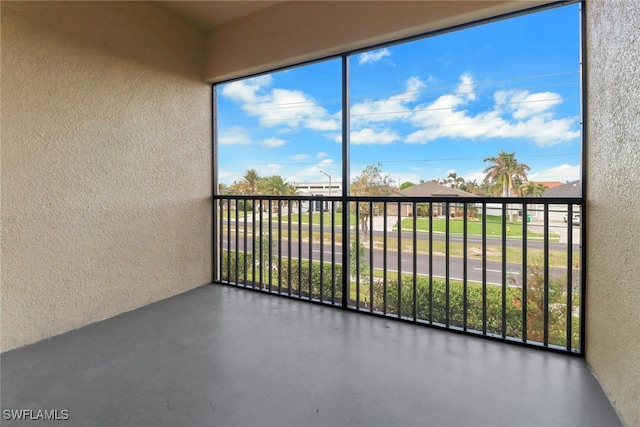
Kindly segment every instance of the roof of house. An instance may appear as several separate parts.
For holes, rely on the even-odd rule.
[[[393,192],[400,196],[411,197],[440,197],[444,196],[457,197],[475,197],[475,195],[462,190],[445,186],[432,181],[428,181],[402,190],[396,190]]]
[[[549,189],[552,188],[563,185],[564,183],[560,181],[531,181],[536,184],[541,184]]]
[[[575,181],[569,182],[546,190],[543,196],[546,197],[581,197],[581,183],[579,179]]]

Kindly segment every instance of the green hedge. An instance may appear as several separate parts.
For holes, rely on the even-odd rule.
[[[326,263],[303,261],[293,259],[283,258],[279,267],[277,256],[273,260],[270,266],[265,266],[262,270],[262,279],[260,283],[260,273],[261,269],[260,262],[253,263],[254,257],[250,254],[238,253],[225,251],[223,255],[223,263],[221,267],[222,279],[231,282],[243,284],[258,288],[269,288],[270,282],[272,291],[278,290],[283,293],[289,293],[313,299],[318,299],[340,303],[342,299],[342,266],[338,264],[333,265],[333,275],[331,263]],[[238,263],[237,274],[235,264]],[[229,264],[232,268],[229,273]],[[228,262],[230,256],[230,265]]]
[[[489,334],[502,335],[503,325],[503,291],[507,292],[504,296],[505,318],[504,326],[506,337],[523,339],[523,318],[524,296],[521,287],[508,287],[504,290],[501,286],[487,285],[485,293],[481,284],[467,283],[466,300],[463,284],[455,280],[449,283],[447,308],[447,287],[446,280],[421,276],[415,278],[415,302],[414,297],[414,277],[407,274],[402,277],[400,296],[400,306],[398,311],[398,280],[388,279],[385,284],[379,279],[374,279],[374,310],[395,316],[442,324],[460,328],[465,327],[464,318],[466,308],[466,328],[470,330],[485,331]],[[342,298],[342,266],[335,263],[333,277],[331,263],[325,263],[283,259],[279,268],[277,258],[262,270],[262,279],[260,283],[260,261],[254,267],[252,254],[233,253],[223,253],[222,279],[258,288],[268,288],[270,278],[272,291],[279,291],[308,298],[319,299],[339,304]],[[528,341],[544,342],[544,277],[539,263],[533,262],[529,268],[527,282],[527,320],[526,331]],[[550,279],[548,285],[548,344],[565,347],[567,317],[565,285],[560,280]],[[579,318],[571,315],[572,327],[572,347],[579,348]],[[368,298],[370,291],[368,279],[361,279],[360,300]],[[579,294],[574,293],[572,307],[579,307]],[[350,300],[355,298],[355,283],[351,283],[352,292]],[[482,321],[486,309],[486,328]],[[355,301],[350,301],[350,305],[355,305]],[[227,270],[230,261],[231,271]]]

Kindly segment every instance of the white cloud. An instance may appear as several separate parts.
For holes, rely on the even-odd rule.
[[[291,159],[297,161],[301,161],[306,159],[309,157],[308,154],[295,154],[297,155],[292,155],[288,157]]]
[[[572,181],[580,179],[580,165],[573,166],[568,164],[563,164],[558,166],[542,170],[529,174],[528,177],[530,181],[559,181],[561,182]]]
[[[277,89],[273,89],[270,93],[260,98],[257,102],[250,104],[246,104],[241,107],[247,114],[259,117],[260,124],[267,127],[273,127],[278,125],[285,124],[293,128],[297,127],[302,119],[311,113],[315,104],[309,102],[304,93],[296,90]]]
[[[265,168],[263,165],[259,171],[262,176],[267,176],[279,174],[282,168],[283,167],[279,164],[275,163],[268,163]]]
[[[263,88],[268,87],[272,84],[273,78],[269,75],[264,75],[244,80],[236,81],[224,85],[221,94],[236,102],[251,103],[256,102],[257,97],[256,92]]]
[[[562,103],[562,98],[557,94],[550,92],[544,92],[529,94],[528,91],[510,91],[505,98],[505,102],[510,102],[510,106],[513,111],[512,116],[516,119],[525,119],[533,115],[542,113],[547,111],[556,105]]]
[[[389,144],[393,142],[401,140],[401,137],[395,132],[388,129],[385,129],[379,132],[369,128],[365,128],[356,131],[352,131],[350,135],[350,140],[351,144],[356,145],[375,144],[382,145]]]
[[[473,81],[470,75],[463,75],[455,94],[443,94],[432,103],[415,106],[410,120],[418,130],[408,135],[405,141],[409,143],[426,143],[442,137],[471,139],[482,138],[516,138],[529,139],[541,146],[550,146],[577,138],[580,134],[579,130],[573,130],[577,121],[576,117],[555,119],[551,108],[563,101],[560,95],[550,92],[530,94],[526,91],[497,92],[494,96],[495,103],[493,108],[474,114],[460,108],[475,100],[473,92]]]
[[[384,57],[391,56],[391,52],[386,48],[381,49],[363,53],[363,54],[359,55],[358,64],[361,65],[368,63],[374,63],[384,58]]]
[[[233,127],[221,132],[218,142],[222,145],[251,145],[252,142],[249,136],[246,132],[242,127]]]
[[[323,159],[322,158],[326,157],[326,153],[324,152],[320,152],[315,156],[319,159]]]
[[[475,100],[474,83],[471,74],[463,74],[460,79],[460,83],[457,88],[456,93],[458,96],[470,101]]]
[[[270,148],[274,148],[284,146],[287,142],[283,140],[278,138],[272,137],[273,138],[269,138],[262,141],[262,145],[263,145]]]
[[[366,125],[372,122],[390,122],[410,118],[412,114],[408,104],[413,103],[419,99],[420,93],[426,86],[419,78],[414,76],[407,80],[404,92],[387,98],[375,100],[365,100],[358,103],[354,103],[350,110],[351,120],[352,127],[358,128]]]
[[[270,128],[278,126],[286,126],[290,129],[301,127],[313,130],[326,131],[340,129],[340,116],[330,114],[325,108],[321,106],[310,96],[302,91],[278,88],[269,89],[273,83],[273,78],[269,75],[230,83],[224,86],[221,94],[240,104],[242,109],[248,115],[257,117],[261,125]],[[287,127],[278,131],[285,132]]]
[[[340,129],[341,125],[340,121],[335,119],[324,119],[312,118],[308,119],[304,122],[304,126],[310,129],[315,130],[324,131],[335,130]]]

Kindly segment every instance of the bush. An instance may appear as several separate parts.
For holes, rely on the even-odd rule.
[[[408,274],[403,276],[399,287],[397,279],[388,279],[385,284],[381,279],[373,279],[373,310],[393,316],[397,316],[456,327],[464,329],[466,313],[466,329],[480,331],[501,336],[504,326],[505,336],[518,339],[523,339],[523,309],[525,303],[523,290],[519,287],[506,287],[504,296],[502,286],[487,285],[484,294],[482,284],[468,283],[465,291],[461,282],[450,281],[448,288],[445,279],[422,277],[415,277],[415,300],[414,295],[414,277]],[[254,287],[267,288],[270,276],[272,290],[277,290],[306,298],[340,303],[342,299],[342,278],[344,273],[341,265],[334,265],[333,276],[331,263],[325,263],[283,259],[279,267],[276,260],[271,262],[271,268],[262,269],[262,285],[260,281],[260,262],[254,263],[253,255],[224,251],[221,268],[222,279]],[[530,263],[527,274],[526,315],[526,336],[529,341],[544,342],[544,313],[545,305],[544,272],[538,259]],[[550,278],[548,282],[548,344],[564,347],[567,343],[566,328],[567,324],[566,285],[559,279]],[[572,329],[572,348],[579,348],[579,318],[571,315]],[[580,294],[576,291],[573,296],[572,307],[578,307]],[[370,291],[365,286],[361,291],[361,295],[366,296]],[[505,321],[503,325],[503,300],[505,309]],[[482,313],[486,313],[484,322]]]

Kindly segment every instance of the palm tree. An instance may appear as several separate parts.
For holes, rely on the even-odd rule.
[[[520,187],[519,191],[522,197],[542,197],[547,187],[542,184],[538,183],[531,182],[527,182]]]
[[[472,181],[465,181],[465,182],[461,184],[459,188],[469,193],[476,195],[481,193],[482,189],[475,179]]]
[[[235,190],[242,194],[246,194],[250,195],[259,194],[261,184],[263,179],[258,173],[255,169],[248,169],[239,182],[234,183]]]
[[[527,182],[527,171],[531,170],[528,165],[518,162],[515,156],[515,152],[507,153],[502,149],[497,157],[487,157],[482,161],[493,163],[483,171],[486,175],[484,182],[488,184],[495,185],[501,184],[502,190],[502,197],[509,197],[516,194],[514,182],[520,180],[523,182]]]
[[[296,189],[293,184],[288,183],[279,175],[275,175],[263,179],[261,182],[260,187],[265,194],[273,195],[278,196],[296,196]],[[284,202],[285,206],[288,206],[288,202],[286,199]],[[279,212],[279,208],[278,206],[278,214]]]
[[[289,196],[296,195],[296,191],[295,187],[291,184],[286,182],[280,175],[275,175],[263,179],[262,183],[260,187],[264,192],[266,194],[280,196]]]
[[[458,189],[465,181],[463,177],[459,177],[455,171],[450,173],[449,173],[447,177],[446,182],[449,187]]]

